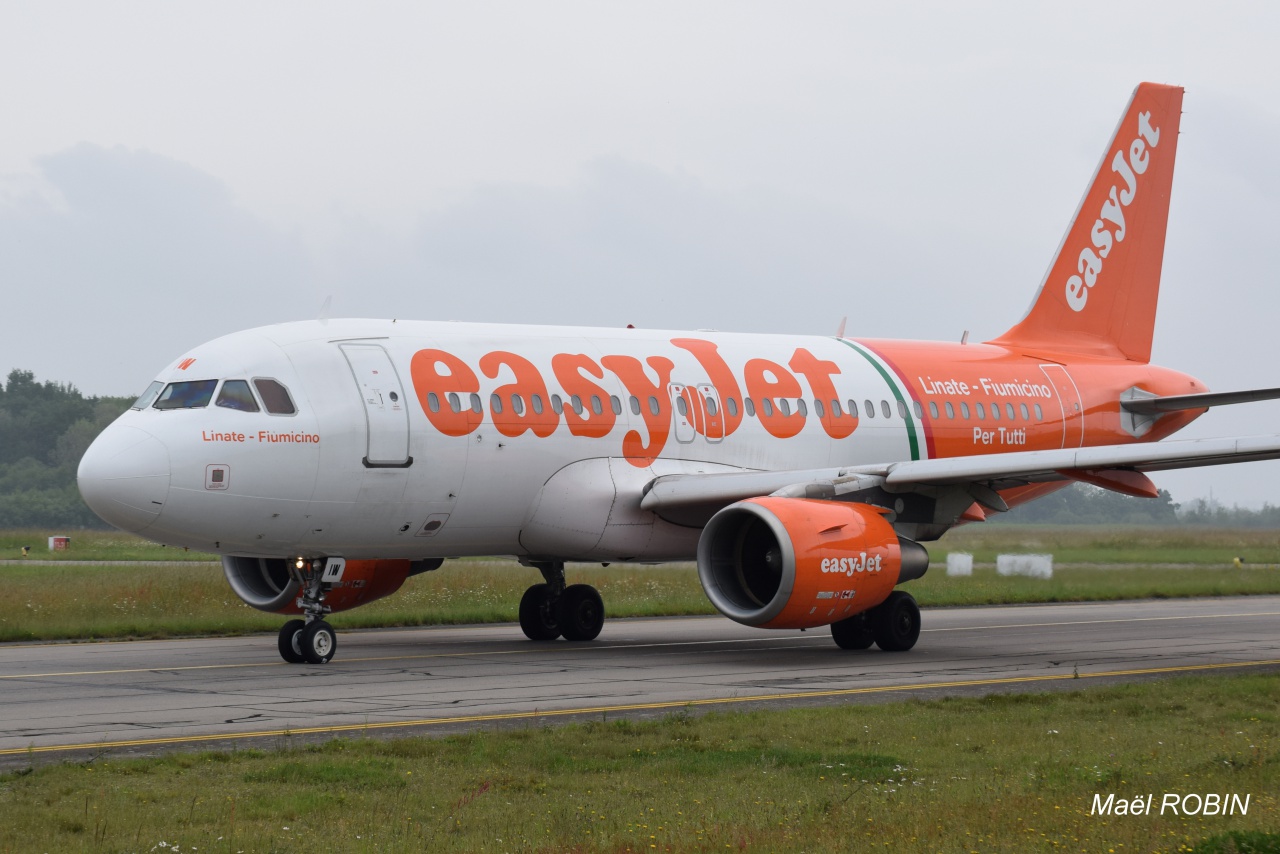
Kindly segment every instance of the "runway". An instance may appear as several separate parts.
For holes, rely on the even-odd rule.
[[[514,624],[341,632],[335,661],[321,666],[284,664],[277,655],[275,636],[104,643],[0,645],[0,768],[85,755],[137,755],[181,748],[245,746],[338,734],[418,734],[506,724],[667,713],[686,708],[776,707],[799,703],[843,704],[913,696],[1073,688],[1180,673],[1229,673],[1261,668],[1280,671],[1280,596],[966,608],[926,610],[920,643],[910,653],[846,652],[835,647],[827,630],[772,632],[750,629],[719,617],[611,620],[595,643],[528,642]]]

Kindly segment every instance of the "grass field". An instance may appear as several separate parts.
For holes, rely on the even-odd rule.
[[[1280,533],[1150,530],[973,528],[953,532],[931,548],[936,565],[927,576],[906,586],[924,606],[959,605],[1280,593]],[[277,630],[283,618],[250,609],[232,594],[218,565],[205,556],[178,564],[88,565],[67,560],[54,566],[17,563],[0,565],[0,580],[8,594],[0,599],[0,641],[79,638],[161,637],[178,635],[227,634]],[[399,593],[359,609],[332,616],[336,628],[515,621],[520,597],[526,587],[541,580],[537,572],[509,560],[465,560],[448,562],[441,570],[411,579]],[[591,583],[601,591],[610,617],[713,613],[690,564],[602,567],[594,565],[570,565],[569,581]],[[998,577],[990,563],[998,552],[1053,552],[1057,566],[1051,580]],[[971,578],[948,578],[945,573],[945,554],[950,550],[972,552],[980,563]],[[99,555],[119,555],[146,548],[122,534],[85,544]],[[1233,567],[1234,556],[1244,556],[1245,566]]]
[[[217,559],[212,555],[159,545],[122,531],[9,529],[0,531],[0,560],[22,559],[22,547],[29,547],[31,560],[54,560],[71,562],[96,561],[205,561]],[[71,538],[70,548],[63,551],[51,551],[48,547],[48,539],[53,536],[67,536]]]
[[[550,728],[507,729],[434,739],[335,741],[311,748],[182,754],[156,759],[49,766],[0,778],[0,851],[501,851],[550,852],[747,851],[1118,852],[1251,850],[1225,846],[1229,834],[1278,849],[1280,820],[1276,781],[1280,776],[1280,676],[1193,677],[1074,692],[700,716],[677,714],[656,722],[606,721]],[[1199,793],[1250,795],[1246,816],[1091,816],[1092,797],[1125,796]]]

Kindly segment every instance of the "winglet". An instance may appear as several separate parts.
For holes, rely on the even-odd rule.
[[[1151,83],[1139,84],[1026,316],[1008,332],[991,342],[1020,350],[1078,353],[1149,362],[1184,89]]]

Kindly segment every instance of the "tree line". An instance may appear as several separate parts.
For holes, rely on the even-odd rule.
[[[134,397],[85,397],[73,385],[48,381],[37,383],[33,372],[13,369],[0,387],[0,528],[109,528],[82,502],[74,480],[79,461],[97,434],[130,406]]]
[[[98,433],[132,405],[133,397],[85,397],[72,384],[36,380],[32,371],[13,369],[0,387],[0,528],[108,528],[82,501],[74,481],[80,458]],[[1217,527],[1280,528],[1280,507],[1265,504],[1260,510],[1225,506],[1201,498],[1180,507],[1164,489],[1155,499],[1134,498],[1084,484],[1076,484],[990,519],[995,524],[1066,524],[1199,525]]]

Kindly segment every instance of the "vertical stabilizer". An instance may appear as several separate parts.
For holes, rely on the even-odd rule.
[[[1147,362],[1150,356],[1183,95],[1183,88],[1146,83],[1138,85],[1026,317],[993,343],[1024,350],[1087,354]]]

